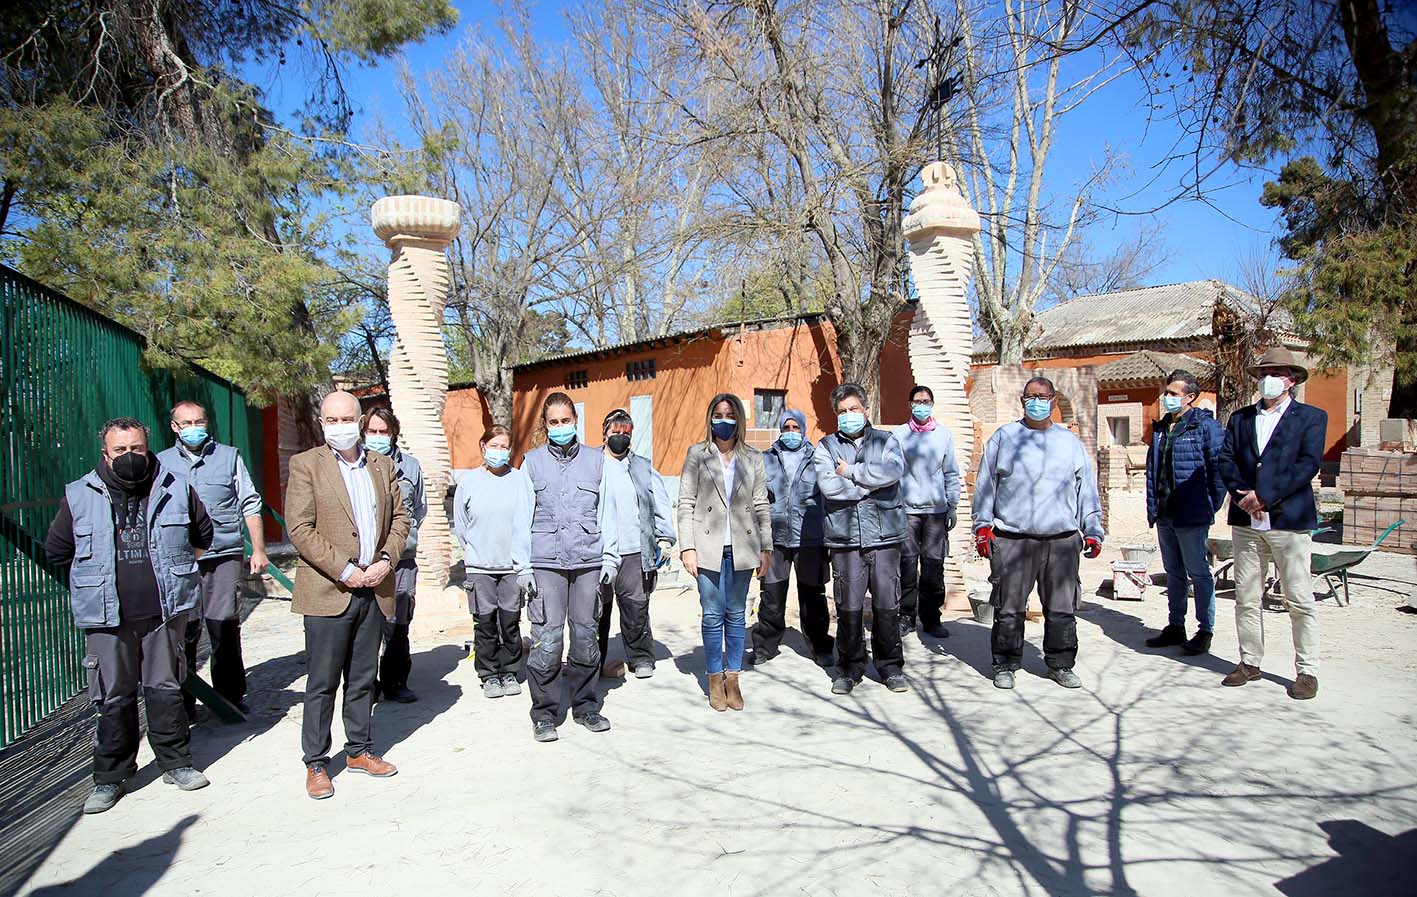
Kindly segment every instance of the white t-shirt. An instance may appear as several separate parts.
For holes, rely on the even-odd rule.
[[[723,475],[725,490],[725,511],[724,546],[732,547],[732,531],[731,504],[733,493],[737,457],[735,451],[731,460],[723,466]],[[722,464],[722,457],[720,453],[720,461]]]

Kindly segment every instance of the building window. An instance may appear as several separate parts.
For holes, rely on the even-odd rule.
[[[635,381],[655,379],[656,375],[656,363],[654,359],[647,359],[643,360],[628,362],[626,366],[626,375],[628,380]]]
[[[785,409],[786,392],[779,390],[754,390],[754,424],[756,428],[777,430],[781,415]]]
[[[565,379],[565,385],[567,389],[573,389],[584,388],[588,386],[588,370],[581,370],[568,372]]]
[[[1107,419],[1111,437],[1112,445],[1130,445],[1130,418],[1109,416]]]

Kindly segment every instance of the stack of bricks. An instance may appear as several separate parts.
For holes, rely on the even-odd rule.
[[[1338,485],[1344,494],[1343,542],[1354,545],[1372,544],[1388,526],[1402,519],[1407,522],[1387,537],[1381,549],[1417,555],[1417,453],[1387,451],[1365,448],[1355,448],[1344,452],[1341,459]]]

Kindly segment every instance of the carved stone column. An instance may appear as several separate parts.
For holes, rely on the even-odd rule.
[[[388,370],[391,404],[401,423],[401,445],[421,462],[429,511],[420,530],[418,552],[420,594],[427,595],[442,591],[448,582],[452,543],[444,503],[451,460],[442,420],[448,385],[448,362],[441,329],[450,281],[445,249],[460,230],[460,207],[449,200],[410,195],[385,197],[375,202],[371,210],[372,228],[393,252],[388,271],[388,300],[395,333]]]
[[[973,332],[966,290],[973,271],[973,238],[980,228],[979,214],[969,206],[958,186],[953,168],[940,160],[927,165],[921,174],[925,189],[913,200],[902,227],[910,248],[911,269],[920,300],[910,331],[909,352],[915,380],[935,392],[935,417],[953,432],[962,479],[970,469],[974,445],[974,423],[970,412],[966,388],[972,356]],[[969,532],[969,490],[963,483],[951,556],[946,561],[946,609],[970,610],[959,560],[962,551],[972,550],[972,538],[963,534]]]

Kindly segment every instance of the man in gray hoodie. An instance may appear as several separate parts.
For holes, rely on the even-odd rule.
[[[994,684],[1000,688],[1014,688],[1015,671],[1021,668],[1025,616],[1029,594],[1037,587],[1044,610],[1045,626],[1043,649],[1050,677],[1066,688],[1080,688],[1081,682],[1073,670],[1077,652],[1075,613],[1080,597],[1079,552],[1098,557],[1103,537],[1100,501],[1092,468],[1084,446],[1075,434],[1050,419],[1057,396],[1052,381],[1037,376],[1027,382],[1020,400],[1025,412],[1024,419],[1001,426],[986,443],[978,470],[972,512],[976,547],[980,556],[990,560],[995,616],[992,633]]]

